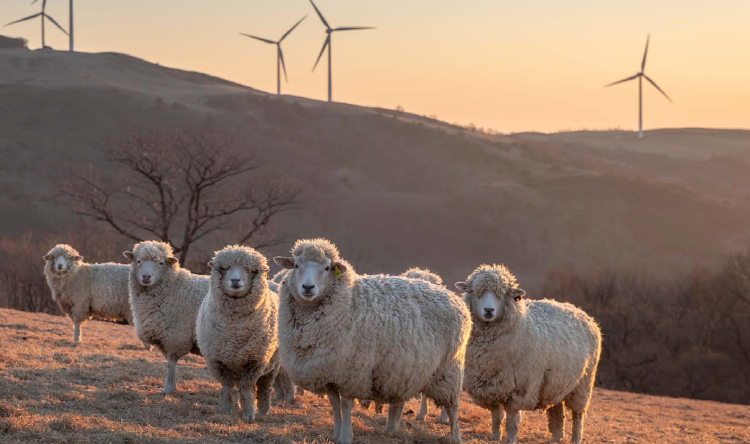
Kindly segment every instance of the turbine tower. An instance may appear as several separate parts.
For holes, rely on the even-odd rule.
[[[42,44],[42,48],[46,47],[45,32],[45,19],[49,20],[56,26],[64,33],[68,36],[68,32],[63,29],[54,19],[45,12],[46,8],[47,0],[42,0],[42,8],[41,12],[9,23],[4,26],[8,26],[36,18],[41,16],[41,26]],[[39,0],[34,0],[33,4]]]
[[[74,51],[74,0],[69,0],[69,51],[72,52]]]
[[[332,37],[332,33],[340,31],[365,30],[370,29],[376,29],[373,27],[347,27],[331,28],[329,24],[312,0],[310,1],[317,14],[326,28],[327,37],[326,38],[323,46],[313,68],[313,73],[325,51],[328,47],[328,102],[332,102],[332,53],[331,49]]]
[[[282,68],[287,82],[288,80],[281,44],[286,37],[308,16],[306,16],[301,19],[284,34],[278,41],[274,41],[267,39],[247,34],[241,33],[239,34],[267,43],[276,45],[277,49],[277,94],[281,95],[281,80],[280,76]]]
[[[671,102],[672,102],[671,98],[650,78],[645,73],[645,69],[650,37],[649,33],[647,40],[640,71],[634,75],[630,77],[605,85],[607,87],[633,80],[637,78],[639,87],[639,124],[638,137],[643,139],[643,112],[642,89],[642,79],[645,78],[650,83]]]

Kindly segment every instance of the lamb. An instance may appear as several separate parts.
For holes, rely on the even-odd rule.
[[[210,288],[200,307],[197,318],[196,331],[197,342],[210,372],[222,385],[220,405],[221,413],[230,413],[234,404],[232,393],[235,385],[239,388],[243,420],[251,421],[255,420],[255,390],[257,386],[258,413],[263,416],[270,409],[271,388],[279,370],[277,327],[278,297],[268,289],[267,279],[268,267],[266,258],[252,248],[234,245],[217,252],[211,262]]]
[[[601,332],[596,322],[584,312],[571,304],[547,300],[526,300],[513,275],[504,265],[482,265],[471,274],[466,282],[457,282],[456,287],[464,293],[464,300],[471,310],[474,322],[466,358],[464,388],[480,406],[490,410],[492,415],[492,439],[499,439],[501,434],[499,429],[503,416],[507,415],[505,443],[516,443],[521,410],[546,409],[548,417],[548,428],[555,442],[564,438],[564,406],[571,410],[573,423],[571,443],[578,444],[582,441],[583,423],[593,388],[601,347]]]
[[[168,363],[166,380],[162,393],[171,394],[176,390],[175,373],[177,361],[189,353],[201,354],[195,338],[195,325],[199,308],[209,288],[209,276],[196,275],[181,267],[169,244],[155,241],[145,241],[135,245],[133,252],[127,251],[122,254],[132,262],[129,275],[129,293],[136,333],[141,340],[155,346],[165,357]]]
[[[276,257],[273,261],[290,271],[280,287],[279,340],[282,362],[291,379],[303,388],[317,394],[327,394],[334,413],[334,441],[340,444],[352,443],[351,411],[355,397],[389,404],[385,433],[395,433],[398,429],[405,401],[423,392],[441,406],[445,406],[449,417],[451,437],[460,442],[457,414],[463,376],[463,362],[471,328],[471,318],[468,309],[456,295],[443,288],[424,281],[385,275],[358,275],[349,263],[341,259],[337,248],[326,239],[298,240],[292,249],[292,257]]]
[[[42,257],[45,261],[44,274],[53,298],[61,309],[74,323],[74,343],[81,343],[81,325],[93,317],[108,320],[126,320],[133,326],[133,319],[128,297],[128,280],[129,266],[114,263],[92,264],[83,262],[83,257],[72,246],[65,244],[58,244]],[[144,343],[146,349],[151,348]]]

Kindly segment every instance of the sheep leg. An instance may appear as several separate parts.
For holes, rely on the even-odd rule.
[[[261,415],[265,415],[269,411],[270,407],[272,386],[275,376],[273,372],[271,372],[258,379],[257,385],[257,393],[258,413]]]
[[[423,393],[422,393],[420,409],[416,417],[416,419],[421,421],[424,420],[426,415],[429,414],[429,407],[427,399],[427,396]]]
[[[441,411],[439,416],[436,420],[437,423],[444,424],[448,424],[449,422],[449,418],[445,407],[441,407]]]
[[[388,416],[385,429],[385,433],[395,433],[399,430],[400,422],[402,416],[405,403],[401,402],[396,404],[388,404]]]
[[[225,414],[230,414],[232,411],[233,400],[232,397],[233,387],[230,385],[223,385],[222,386],[220,398],[219,409],[220,413]]]
[[[330,389],[327,396],[331,405],[333,413],[334,427],[334,433],[333,442],[338,443],[339,434],[341,429],[341,424],[342,420],[341,415],[341,411],[340,398],[338,392]]]
[[[573,421],[571,441],[572,444],[580,444],[582,440],[583,428],[584,416],[585,416],[584,412],[578,411],[573,411],[572,416]]]
[[[162,391],[163,394],[170,394],[174,392],[176,388],[175,374],[177,359],[172,358],[168,358],[168,362],[167,375],[164,387]]]
[[[461,442],[461,438],[460,433],[458,421],[458,403],[447,407],[443,407],[443,411],[447,412],[447,415],[449,420],[451,437],[457,442]]]
[[[506,423],[505,427],[506,431],[506,437],[503,443],[508,444],[512,444],[517,442],[518,427],[522,418],[520,410],[510,408],[507,406],[505,406],[506,418]]]
[[[563,402],[555,405],[547,410],[548,422],[548,429],[552,436],[552,440],[555,442],[559,442],[564,436],[564,430],[565,420]]]
[[[340,444],[352,444],[353,435],[351,415],[351,411],[355,401],[351,398],[341,397],[342,422],[337,443]]]
[[[501,424],[504,418],[505,413],[502,406],[498,405],[491,408],[492,420],[492,430],[491,440],[500,440],[501,436]]]
[[[81,323],[79,322],[75,322],[74,325],[74,342],[77,346],[81,341]]]
[[[377,414],[382,414],[383,410],[383,404],[379,403],[375,403],[375,407],[374,407],[376,415]]]
[[[240,388],[240,401],[242,409],[242,416],[243,420],[250,422],[255,420],[255,381],[244,381],[244,384]]]

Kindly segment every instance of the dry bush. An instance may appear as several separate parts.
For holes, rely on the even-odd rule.
[[[597,319],[602,328],[604,339],[598,381],[602,387],[645,393],[750,404],[750,256],[746,254],[727,259],[718,269],[698,268],[677,276],[661,276],[654,274],[612,270],[581,274],[570,266],[560,266],[550,271],[545,278],[543,293],[545,297],[569,301],[581,307]]]

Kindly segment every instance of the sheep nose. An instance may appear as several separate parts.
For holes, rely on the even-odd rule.
[[[315,285],[307,285],[303,284],[302,286],[305,291],[308,292],[314,289]]]
[[[233,284],[238,284],[240,281],[240,279],[238,278],[232,278],[231,281]]]
[[[151,275],[148,275],[144,274],[143,276],[142,274],[142,279],[145,281],[149,281],[151,279]]]
[[[484,308],[485,314],[485,315],[490,316],[494,313],[495,309],[493,308]]]

